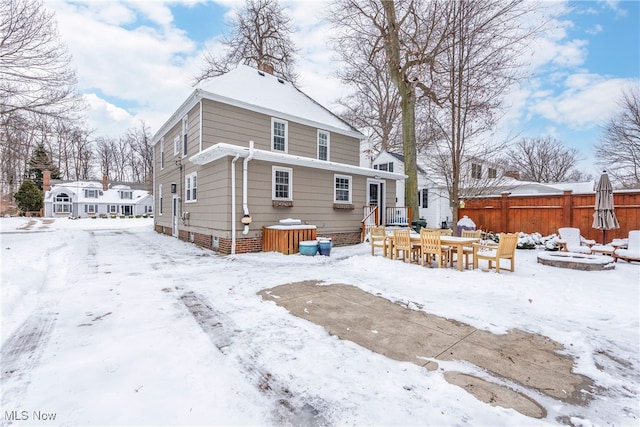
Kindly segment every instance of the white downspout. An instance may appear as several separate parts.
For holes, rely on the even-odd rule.
[[[244,159],[243,164],[243,215],[242,222],[244,225],[244,229],[242,233],[244,235],[248,234],[249,230],[249,226],[251,222],[251,217],[249,213],[248,204],[248,162],[252,160],[254,155],[254,141],[250,140],[249,143],[249,155]]]
[[[236,175],[235,162],[239,159],[240,155],[238,152],[232,161],[231,166],[231,233],[232,237],[231,250],[231,254],[235,254],[236,250],[236,192]]]

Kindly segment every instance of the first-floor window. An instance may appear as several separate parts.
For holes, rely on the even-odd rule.
[[[195,172],[185,176],[186,202],[193,202],[197,200],[197,172]]]
[[[65,193],[60,193],[55,197],[54,202],[53,209],[54,213],[71,213],[71,198]]]
[[[272,198],[275,200],[292,200],[292,169],[273,166],[272,171]]]
[[[108,212],[111,214],[117,214],[118,212],[118,205],[109,205],[108,208]]]
[[[85,206],[85,213],[96,213],[97,211],[97,205],[93,204],[88,204],[86,205]]]
[[[352,176],[340,175],[335,174],[334,177],[334,186],[335,190],[334,195],[334,202],[339,203],[351,203],[351,186]]]
[[[424,188],[421,192],[421,207],[424,208],[428,208],[428,189]]]

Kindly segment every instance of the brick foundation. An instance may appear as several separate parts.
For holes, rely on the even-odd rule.
[[[217,251],[213,246],[213,239],[211,235],[196,233],[191,234],[188,230],[179,230],[179,234],[178,238],[183,241],[191,242],[198,246],[206,249],[213,250],[221,254],[231,254],[231,248],[232,240],[227,238],[219,238]],[[332,247],[347,246],[360,243],[360,232],[352,232],[350,233],[323,233],[317,237],[328,237],[332,239]],[[254,237],[252,238],[240,238],[236,240],[236,252],[237,254],[262,252],[262,237]],[[172,228],[159,225],[154,226],[156,232],[172,236]]]

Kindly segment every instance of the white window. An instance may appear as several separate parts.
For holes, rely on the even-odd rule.
[[[278,151],[287,153],[288,148],[288,122],[278,119],[272,117],[272,151]]]
[[[132,191],[121,191],[120,194],[120,198],[123,199],[132,199]]]
[[[180,135],[177,135],[174,139],[174,156],[179,154],[180,150]]]
[[[289,201],[293,200],[292,195],[292,169],[274,166],[272,168],[272,200],[285,200]]]
[[[428,208],[428,189],[425,188],[421,190],[421,207],[424,208]]]
[[[336,174],[334,177],[334,203],[351,203],[352,176],[340,175]]]
[[[118,206],[116,205],[109,205],[108,208],[108,212],[111,214],[117,214],[118,212]]]
[[[483,178],[482,177],[482,168],[481,164],[473,163],[472,164],[472,173],[471,171],[472,178],[479,179]]]
[[[88,198],[98,198],[98,190],[96,189],[86,189],[84,191],[85,193],[85,197]]]
[[[383,171],[393,172],[394,170],[393,166],[393,162],[388,162],[390,163],[383,163],[378,165],[374,165],[374,169],[380,170]]]
[[[158,209],[160,215],[162,215],[163,209],[162,211],[163,203],[163,193],[162,195],[163,185],[161,184],[159,184],[158,193],[158,198],[159,202]]]
[[[492,178],[493,179],[497,178],[497,169],[493,168],[488,168],[488,178]]]
[[[164,167],[164,137],[163,137],[160,142],[160,169],[163,169]]]
[[[188,175],[186,175],[185,180],[186,198],[186,202],[195,202],[197,199],[197,171]]]
[[[187,155],[188,147],[188,116],[185,116],[182,121],[182,130],[183,150],[183,157]]]
[[[95,214],[97,211],[97,205],[93,204],[89,204],[85,205],[85,213],[91,214]]]
[[[72,204],[71,203],[71,198],[65,193],[60,193],[55,197],[54,202],[53,209],[54,213],[70,213]]]
[[[317,135],[317,158],[320,160],[329,160],[329,156],[330,136],[329,132],[321,130],[318,130]]]

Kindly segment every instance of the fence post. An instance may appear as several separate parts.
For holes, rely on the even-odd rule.
[[[509,206],[508,197],[510,193],[508,192],[502,192],[501,195],[501,231],[506,233],[510,232],[509,227],[509,214],[508,210]]]
[[[570,227],[574,227],[573,220],[573,205],[572,190],[563,190],[563,224],[567,224],[566,226]]]

